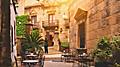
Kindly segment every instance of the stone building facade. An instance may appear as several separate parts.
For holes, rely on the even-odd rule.
[[[19,0],[18,9],[18,14],[21,15],[26,14],[30,16],[28,17],[32,20],[28,23],[33,23],[33,28],[39,29],[39,32],[40,30],[42,36],[45,38],[45,34],[46,35],[49,37],[47,38],[51,37],[50,40],[51,41],[55,42],[54,43],[54,45],[58,45],[58,40],[59,38],[61,42],[64,41],[69,41],[68,38],[69,38],[68,33],[69,35],[69,25],[65,24],[68,23],[68,8],[69,2],[67,1],[73,1],[71,0],[66,0],[63,2],[57,2],[53,0],[38,0],[40,1],[34,0]],[[56,46],[55,48],[57,48]]]
[[[95,46],[98,40],[99,39],[104,36],[112,37],[110,36],[114,35],[118,35],[120,32],[120,7],[119,3],[120,5],[120,0],[76,0],[72,2],[69,7],[70,19],[70,30],[69,34],[70,44],[70,48],[87,48],[89,50],[93,49],[94,47],[95,49]],[[81,41],[82,43],[79,42]]]

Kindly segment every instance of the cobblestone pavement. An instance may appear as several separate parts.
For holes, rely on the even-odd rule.
[[[47,61],[45,61],[44,67],[72,67],[72,63],[59,62]]]
[[[66,62],[44,61],[44,67],[72,67],[72,65],[73,63],[66,63]],[[18,67],[26,67],[25,65],[21,65],[21,63],[20,62],[18,62],[19,64],[18,64]],[[37,64],[32,67],[39,67],[39,64]],[[16,67],[16,65],[14,67]],[[28,67],[28,66],[27,67]]]
[[[48,54],[44,54],[45,58],[44,65],[44,67],[73,67],[71,66],[77,67],[82,67],[77,65],[79,64],[74,63],[76,64],[72,63],[68,63],[63,61],[62,63],[61,60],[61,55],[62,53],[58,51],[56,51],[52,48],[49,48],[49,53]],[[26,66],[22,65],[21,64],[18,60],[18,66],[20,67],[24,67]],[[32,66],[35,67],[39,67],[39,64],[34,65],[36,66]],[[93,67],[95,66],[91,66],[89,67]]]
[[[48,47],[48,54],[51,55],[56,54],[60,54],[63,53],[57,50],[53,48],[55,47]],[[44,51],[44,47],[42,47],[43,49]]]

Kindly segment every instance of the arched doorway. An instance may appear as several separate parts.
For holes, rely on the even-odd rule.
[[[46,32],[46,36],[45,37],[47,38],[48,42],[48,46],[53,46],[54,45],[53,40],[53,36],[48,32]]]

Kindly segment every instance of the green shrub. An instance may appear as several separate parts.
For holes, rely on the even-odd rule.
[[[70,47],[69,46],[69,42],[61,42],[61,47],[66,48]]]
[[[108,61],[111,56],[112,56],[112,52],[110,42],[108,38],[104,37],[102,39],[101,38],[97,44],[97,45],[96,49],[93,51],[93,55],[97,60],[98,61]]]
[[[118,65],[116,66],[118,67],[119,64],[120,66],[120,57],[119,59],[120,55],[120,36],[114,36],[111,41],[112,51],[114,61],[113,62]]]
[[[104,37],[102,39],[101,38],[97,44],[97,46],[92,53],[93,57],[97,58],[96,59],[96,61],[109,62],[113,63],[115,66],[115,67],[119,67],[120,63],[120,57],[119,59],[120,55],[120,36],[113,36],[113,37],[109,39],[110,38]]]

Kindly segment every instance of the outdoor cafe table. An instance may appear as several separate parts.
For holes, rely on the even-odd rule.
[[[61,55],[61,61],[62,59],[62,55],[64,58],[63,57],[64,61],[68,61],[72,59],[70,58],[74,56],[68,53],[66,53]]]
[[[78,57],[74,57],[73,60],[80,62],[81,66],[82,67],[84,67],[85,63],[87,66],[91,63],[90,62],[94,61],[90,59],[88,55],[78,55]]]
[[[37,57],[37,55],[31,54],[27,55],[26,55],[29,59],[33,59]]]
[[[37,63],[40,61],[38,60],[23,60],[22,62],[27,64],[29,67],[33,67],[32,64]]]
[[[25,56],[32,57],[36,57],[38,55],[33,55],[29,54],[31,55],[27,55]]]

